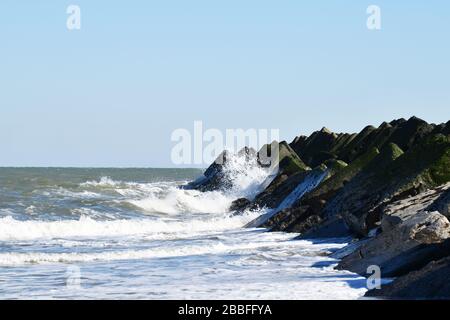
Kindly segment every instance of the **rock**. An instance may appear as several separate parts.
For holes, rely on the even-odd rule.
[[[237,159],[243,159],[247,166],[257,166],[258,164],[256,151],[252,148],[244,147],[236,155],[232,154],[225,150],[217,157],[215,161],[211,164],[200,178],[183,187],[187,189],[195,189],[203,192],[210,191],[225,190],[231,188],[234,179],[232,170],[229,168],[233,161]]]
[[[437,186],[450,180],[450,136],[442,135],[449,123],[437,126],[414,117],[407,120],[403,119],[383,123],[377,128],[369,125],[357,134],[336,134],[325,128],[307,137],[299,136],[290,144],[283,142],[266,145],[257,153],[247,148],[242,150],[241,155],[245,155],[248,162],[256,161],[259,166],[279,169],[267,182],[267,187],[258,195],[249,207],[253,209],[264,207],[276,210],[283,202],[306,178],[311,170],[308,164],[322,163],[327,169],[327,175],[317,187],[310,190],[288,207],[281,208],[274,216],[272,211],[264,226],[277,231],[301,230],[307,232],[307,226],[317,230],[320,224],[330,223],[332,219],[342,219],[352,232],[363,237],[372,229],[378,227],[385,207],[395,201],[412,197],[426,190]],[[225,164],[213,164],[205,172],[205,176],[189,186],[202,191],[227,189],[233,183],[224,168],[231,155],[224,153]],[[440,210],[448,212],[448,198],[442,198]]]
[[[321,224],[317,225],[313,225],[308,229],[304,230],[304,232],[299,236],[295,239],[314,239],[337,238],[347,238],[352,236],[351,232],[343,220],[343,219],[337,217],[335,218],[327,219]]]
[[[343,149],[338,155],[340,159],[348,162],[369,148],[377,147],[380,150],[388,144],[393,143],[404,151],[408,151],[412,147],[420,142],[431,134],[435,126],[415,117],[413,117],[406,121],[403,119],[389,123],[384,123],[377,128],[369,127],[365,128],[352,142],[352,144]]]
[[[301,182],[311,178],[315,180],[320,177],[322,181],[328,179],[347,166],[345,162],[338,160],[331,160],[324,162],[329,165],[318,166],[311,171],[302,171],[288,177],[287,175],[278,175],[268,187],[260,194],[256,198],[254,202],[253,209],[265,207],[272,208],[277,208],[281,203]],[[326,171],[326,176],[321,178],[321,176]]]
[[[340,147],[336,152],[339,158],[348,163],[352,162],[363,154],[367,152],[371,149],[374,148],[378,149],[377,145],[376,147],[371,146],[374,145],[372,137],[377,133],[376,128],[370,125],[364,128],[361,132],[356,135],[346,144]]]
[[[230,211],[242,211],[247,207],[250,205],[251,201],[245,198],[241,198],[232,202],[231,206],[230,207]]]
[[[402,119],[392,121],[391,123],[384,122],[377,128],[373,126],[367,126],[359,134],[336,134],[325,128],[312,134],[308,137],[304,136],[300,136],[294,139],[290,145],[294,150],[309,166],[314,167],[329,159],[341,159],[348,163],[351,162],[373,148],[381,149],[390,143],[397,144],[401,150],[408,151],[412,146],[416,145],[432,134],[440,133],[449,134],[449,123],[438,126],[426,122],[416,117],[412,117],[408,120]]]
[[[342,248],[337,250],[329,255],[329,257],[334,259],[338,259],[340,260],[356,251],[363,245],[371,240],[371,238],[366,238],[362,239],[353,239],[349,244]]]
[[[383,209],[383,213],[381,219],[381,228],[383,232],[389,231],[401,223],[410,218],[418,213],[426,211],[437,211],[445,215],[444,210],[440,210],[442,202],[441,198],[449,194],[450,183],[427,190],[415,196],[393,202],[389,204]]]
[[[335,159],[329,159],[322,163],[328,168],[329,172],[329,177],[333,176],[335,174],[343,169],[348,166],[348,164],[341,160]]]
[[[446,184],[441,190],[442,192],[436,200],[431,204],[429,208],[426,209],[429,211],[437,211],[444,215],[448,218],[450,219],[450,184]]]
[[[289,146],[286,142],[282,142],[277,145],[279,157],[278,165],[278,169],[274,178],[264,190],[256,196],[249,207],[254,210],[262,208],[277,208],[285,198],[297,187],[299,183],[307,177],[311,169],[303,163],[303,162],[293,150]],[[266,145],[260,150],[259,154],[263,153],[265,148],[270,148]],[[275,145],[272,142],[272,147]]]
[[[241,149],[237,154],[238,157],[245,157],[245,160],[248,162],[252,161],[257,158],[257,153],[253,148],[245,147]]]
[[[372,149],[349,165],[342,168],[334,175],[328,179],[323,181],[319,186],[308,193],[302,198],[295,202],[291,207],[279,212],[268,220],[263,226],[270,228],[274,231],[301,232],[305,232],[310,228],[315,227],[326,220],[322,210],[330,199],[349,181],[355,176],[371,161],[379,154],[378,149]]]
[[[309,207],[301,206],[303,207],[295,207],[284,209],[278,212],[269,219],[263,224],[260,226],[268,228],[272,231],[278,231],[299,233],[302,234],[311,229],[321,224],[325,220],[319,215],[311,212]]]
[[[421,212],[413,216],[392,228],[382,232],[374,238],[364,244],[356,251],[344,258],[339,264],[337,268],[347,270],[365,275],[368,267],[372,265],[380,266],[383,277],[395,277],[420,268],[439,255],[439,246],[432,246],[443,242],[450,237],[450,223],[446,217],[437,212]]]
[[[446,135],[450,134],[450,122],[449,120],[443,128],[441,132],[441,133]]]
[[[292,148],[284,140],[278,144],[278,174],[284,174],[288,176],[300,172],[311,170],[302,160]]]
[[[403,121],[395,126],[395,130],[389,138],[389,142],[394,143],[399,146],[402,150],[407,151],[412,147],[417,144],[430,135],[436,125],[429,124],[425,121],[414,116],[407,120],[408,121]]]
[[[269,228],[273,227],[272,223],[269,220],[273,217],[282,214],[283,210],[290,207],[296,201],[315,188],[327,175],[328,170],[327,170],[326,166],[320,166],[312,170],[292,176],[283,184],[279,185],[275,191],[270,192],[270,186],[263,193],[256,197],[255,204],[259,204],[261,200],[265,199],[266,196],[269,201],[277,200],[276,205],[263,216],[256,219],[247,225],[249,227],[260,227]],[[287,181],[293,180],[295,179],[296,184]],[[277,196],[273,197],[272,195],[278,195],[281,193],[283,197]],[[271,202],[265,202],[269,204],[275,204]],[[262,206],[257,206],[256,209]],[[288,190],[287,189],[288,184],[289,186]],[[285,192],[288,191],[289,189],[289,193]]]
[[[433,261],[421,269],[410,273],[396,279],[392,282],[386,285],[383,285],[381,289],[377,290],[371,290],[366,293],[365,297],[378,297],[392,299],[450,299],[450,281],[447,280],[450,273],[450,258],[448,255],[447,257],[436,261]],[[450,254],[449,246],[447,243],[447,255]]]
[[[252,210],[256,210],[262,208],[266,208],[273,209],[278,207],[281,203],[298,185],[301,181],[305,179],[309,171],[303,171],[289,176],[285,174],[277,175],[274,179],[264,191],[257,195],[251,205]]]
[[[450,211],[450,122],[438,125],[430,124],[413,116],[409,120],[401,119],[382,123],[379,127],[367,126],[358,134],[334,133],[325,128],[310,135],[297,137],[291,144],[274,142],[265,146],[259,152],[246,148],[237,154],[251,164],[270,169],[272,174],[264,185],[264,191],[251,200],[244,198],[238,199],[232,203],[231,210],[266,208],[266,213],[248,224],[249,227],[263,227],[275,231],[299,232],[302,238],[348,237],[353,234],[362,239],[332,254],[337,258],[343,258],[337,267],[364,275],[370,265],[379,265],[383,277],[400,277],[379,291],[370,291],[368,295],[391,297],[449,297],[450,287],[439,283],[445,282],[450,270]],[[227,173],[227,164],[233,156],[223,152],[224,163],[214,163],[205,172],[204,177],[190,185],[202,191],[220,190],[232,184],[232,179]],[[419,294],[410,290],[418,290]]]
[[[363,221],[364,225],[352,215],[347,213],[360,210],[367,210],[374,209],[373,204],[379,201],[379,195],[373,192],[369,192],[370,188],[366,185],[370,183],[375,175],[379,172],[381,172],[395,160],[404,153],[396,145],[391,143],[386,146],[374,157],[362,167],[359,171],[351,180],[351,181],[341,188],[329,202],[324,209],[324,214],[329,217],[338,215],[343,217],[348,226],[357,234],[365,236],[368,230],[361,231],[362,228],[369,228],[365,225],[366,221]],[[366,205],[368,209],[360,209]],[[370,223],[370,228],[375,227]]]
[[[337,191],[346,185],[350,181],[366,166],[379,154],[379,151],[375,148],[368,151],[368,152],[357,159],[349,165],[346,166],[340,170],[333,176],[329,179],[324,181],[318,188],[308,195],[308,199],[320,197],[324,199],[325,198],[329,198],[329,195]]]
[[[314,132],[311,136],[307,137],[300,137],[295,139],[291,144],[294,151],[310,166],[315,167],[327,160],[337,157],[330,152],[339,137],[326,128],[322,128],[322,130]]]
[[[392,161],[374,161],[372,166],[356,177],[341,190],[326,208],[327,214],[332,215],[337,213],[341,214],[351,229],[359,235],[364,236],[379,223],[382,207],[390,202],[413,196],[428,189],[450,181],[450,136],[437,135],[428,138],[423,141]]]

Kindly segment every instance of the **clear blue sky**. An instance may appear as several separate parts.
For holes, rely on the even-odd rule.
[[[446,1],[307,1],[225,0],[110,1],[94,0],[1,0],[0,8],[0,166],[117,166],[170,167],[171,133],[176,128],[193,128],[193,120],[202,120],[207,128],[279,128],[282,138],[289,141],[299,134],[307,134],[325,125],[335,131],[358,131],[367,124],[377,125],[386,120],[415,115],[432,122],[450,121],[450,3]],[[371,4],[380,5],[382,12],[382,31],[369,31],[366,27],[366,7]],[[74,3],[81,7],[81,31],[66,30],[66,7]]]

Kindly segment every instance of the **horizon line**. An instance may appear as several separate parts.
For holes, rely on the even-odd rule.
[[[202,170],[206,168],[194,167],[157,167],[159,166],[151,167],[128,166],[1,166],[0,164],[0,169],[161,169],[166,170],[181,169],[189,169]]]

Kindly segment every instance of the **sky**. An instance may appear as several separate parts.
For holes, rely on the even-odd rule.
[[[450,40],[450,1],[359,1],[239,0],[96,1],[80,0],[1,0],[0,8],[0,166],[149,167],[175,167],[171,157],[173,131],[182,128],[192,131],[196,120],[202,121],[205,128],[230,129],[236,128],[279,129],[281,138],[290,141],[300,134],[308,134],[325,126],[336,132],[357,132],[367,125],[415,115],[431,122],[440,123],[450,120]],[[374,4],[381,8],[381,30],[369,30],[366,25],[368,6]],[[81,30],[67,30],[68,5],[78,5],[81,11]]]

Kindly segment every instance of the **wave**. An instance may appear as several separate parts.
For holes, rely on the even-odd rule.
[[[150,236],[162,238],[174,238],[188,236],[197,233],[211,232],[229,230],[242,227],[246,223],[256,217],[259,214],[255,212],[249,213],[239,216],[235,216],[223,215],[201,219],[194,219],[190,218],[186,221],[162,219],[138,219],[102,221],[93,220],[92,218],[83,216],[78,220],[44,221],[36,221],[32,220],[22,221],[17,220],[10,216],[6,217],[0,219],[0,241],[13,241],[55,239],[82,238],[127,237],[137,237]]]
[[[291,207],[294,203],[300,199],[307,193],[316,188],[323,180],[326,176],[328,172],[317,172],[311,171],[297,186],[280,204],[277,208],[272,209],[268,210],[258,217],[253,221],[246,225],[246,227],[256,227],[261,225],[266,222],[277,213],[287,208]]]
[[[228,212],[231,203],[235,198],[220,192],[207,192],[203,193],[195,190],[185,190],[174,187],[170,187],[165,190],[161,190],[157,192],[150,193],[149,197],[137,200],[128,200],[126,201],[148,212],[164,213],[169,214],[192,213],[212,213],[210,214],[224,213]]]
[[[122,184],[122,182],[120,181],[115,181],[113,180],[109,177],[103,176],[105,177],[101,177],[99,181],[92,180],[80,184],[81,187],[91,186],[89,187],[115,187]]]
[[[53,195],[57,195],[58,196],[74,198],[83,199],[91,199],[100,198],[103,196],[102,195],[98,193],[85,190],[80,192],[72,191],[61,187],[59,188],[53,192]]]
[[[223,174],[226,180],[231,182],[231,187],[227,190],[225,192],[235,197],[245,197],[251,199],[255,197],[259,192],[263,191],[264,187],[269,184],[274,177],[274,172],[266,168],[263,168],[257,164],[256,158],[249,160],[245,154],[240,155],[229,155],[223,167]]]
[[[324,180],[328,173],[327,171],[317,173],[313,171],[302,181],[298,185],[281,203],[275,210],[277,212],[290,207],[298,200],[302,198],[305,194],[313,190]]]
[[[115,181],[108,177],[103,177],[97,181],[88,181],[80,184],[80,188],[87,188],[90,193],[86,190],[79,195],[86,197],[93,193],[108,190],[112,190],[123,198],[119,202],[130,204],[146,213],[175,215],[188,213],[201,214],[212,214],[227,213],[232,202],[238,198],[245,197],[251,199],[265,187],[273,178],[269,171],[248,160],[245,156],[239,156],[235,155],[228,158],[224,168],[223,172],[227,180],[231,182],[231,186],[226,190],[206,192],[201,192],[194,190],[188,190],[180,188],[181,183],[166,182],[142,183]]]
[[[270,238],[263,240],[252,242],[241,242],[229,243],[219,242],[212,244],[211,243],[200,245],[186,245],[170,247],[158,247],[149,249],[116,251],[86,252],[74,252],[54,253],[38,252],[18,253],[14,252],[8,253],[0,253],[0,265],[46,264],[61,263],[89,262],[102,261],[128,260],[179,257],[205,255],[212,254],[242,254],[246,252],[253,252],[250,257],[254,257],[254,251],[267,250],[270,248],[279,248],[285,251],[293,247],[298,248],[298,251],[307,256],[315,257],[321,252],[325,252],[333,248],[341,248],[346,244],[329,244],[322,246],[314,244],[308,241],[288,241],[286,234],[283,241],[275,241]],[[285,254],[292,254],[288,252]]]
[[[172,215],[191,213],[217,214],[229,212],[229,207],[236,197],[230,194],[217,191],[204,193],[194,190],[187,190],[179,187],[183,182],[176,183],[172,182],[141,183],[117,181],[113,180],[108,177],[103,177],[98,181],[90,181],[80,184],[80,187],[92,189],[100,192],[105,189],[112,190],[121,197],[115,202],[129,204],[141,210],[145,213],[154,214],[154,213]],[[79,194],[85,196],[85,192]]]

